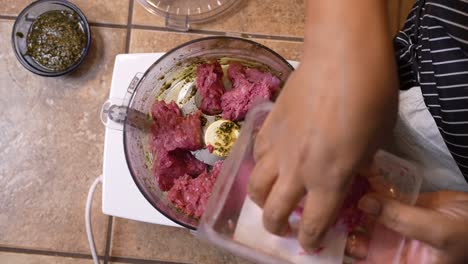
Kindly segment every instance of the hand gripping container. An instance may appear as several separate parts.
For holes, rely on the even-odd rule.
[[[337,224],[329,230],[322,244],[324,249],[314,254],[306,254],[302,251],[294,234],[288,237],[279,237],[268,233],[263,227],[261,217],[261,209],[256,207],[247,196],[247,187],[250,175],[255,163],[253,157],[253,147],[256,135],[272,107],[273,103],[262,103],[249,112],[238,139],[229,157],[225,160],[222,171],[219,175],[206,209],[198,228],[197,236],[218,246],[257,263],[341,263],[345,260],[351,260],[343,254],[348,233],[342,225]],[[378,151],[374,159],[373,176],[369,178],[372,191],[408,204],[414,204],[417,198],[421,184],[421,178],[416,167],[408,162],[383,151]],[[383,257],[391,263],[399,263],[404,245],[405,238],[376,224],[371,230],[367,230],[370,240],[368,255],[365,263],[380,263]],[[289,220],[293,230],[298,226],[298,217],[293,213]]]

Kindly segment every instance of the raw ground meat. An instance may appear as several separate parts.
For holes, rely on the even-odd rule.
[[[235,81],[245,79],[245,75],[244,66],[238,63],[232,63],[230,64],[229,64],[227,72],[228,73],[228,77],[231,82],[233,87],[236,86],[236,87],[240,85]]]
[[[151,112],[154,123],[151,129],[150,147],[154,156],[153,171],[161,191],[168,191],[168,199],[177,207],[189,215],[199,218],[204,212],[215,181],[221,168],[221,162],[216,163],[210,173],[207,172],[207,165],[195,158],[190,151],[198,150],[203,147],[200,111],[184,117],[181,111],[175,102],[167,103],[163,101],[156,101],[152,107]],[[228,76],[232,83],[232,90],[225,93],[223,82],[223,71],[219,63],[199,65],[197,69],[197,87],[202,99],[199,109],[205,113],[212,115],[222,112],[223,118],[235,121],[242,120],[255,101],[263,99],[271,100],[274,94],[279,91],[280,80],[270,73],[248,68],[236,63],[230,64],[228,70]],[[207,147],[213,151],[211,146]]]
[[[203,146],[201,123],[200,117],[201,113],[199,112],[183,117],[179,108],[175,102],[166,103],[163,101],[158,101],[153,104],[151,112],[153,119],[155,122],[151,129],[151,134],[150,143],[151,149],[155,152],[162,148],[167,151],[171,151],[177,149],[191,150],[191,151],[199,149]]]
[[[221,169],[222,161],[218,161],[214,166],[211,172],[209,173],[205,171],[196,178],[192,178],[188,174],[175,180],[173,187],[168,191],[168,199],[178,208],[188,215],[200,218],[204,212],[213,187],[216,179]]]
[[[153,172],[159,186],[162,191],[167,191],[173,186],[174,180],[184,175],[195,177],[207,170],[207,165],[198,160],[192,155],[190,151],[199,149],[203,146],[200,116],[200,112],[183,117],[179,107],[174,102],[166,103],[163,101],[156,101],[152,107],[151,111],[154,123],[151,129],[150,146],[154,157],[153,166]]]
[[[271,91],[274,93],[278,91],[281,81],[275,76],[268,72],[263,72],[257,69],[253,68],[247,68],[245,69],[245,73],[246,75],[248,80],[253,83],[260,83],[264,82],[268,84]]]
[[[354,178],[350,191],[344,201],[341,209],[338,216],[337,221],[341,221],[346,227],[348,232],[350,232],[356,228],[364,223],[365,219],[365,215],[357,206],[358,202],[364,195],[370,191],[370,185],[366,177],[358,176]],[[301,216],[304,208],[300,207],[294,211]]]
[[[350,188],[350,191],[344,201],[339,217],[343,222],[347,228],[349,233],[350,232],[360,225],[364,223],[365,218],[365,214],[357,207],[358,202],[364,195],[370,191],[370,185],[367,178],[360,176],[356,176]]]
[[[157,101],[152,105],[151,112],[152,116],[155,121],[159,120],[163,120],[169,122],[171,122],[172,118],[174,118],[182,116],[182,112],[174,101],[167,103],[163,101]]]
[[[178,149],[170,152],[165,151],[161,151],[156,153],[154,162],[153,167],[154,174],[158,182],[159,187],[163,191],[168,191],[174,185],[174,181],[180,177],[184,175],[192,177],[196,177],[206,171],[207,165],[200,161],[195,158],[189,151],[183,150]]]
[[[350,191],[344,201],[341,209],[338,216],[335,224],[340,223],[344,224],[346,228],[348,233],[352,232],[355,228],[364,224],[365,219],[365,215],[357,206],[358,202],[364,195],[370,191],[370,185],[366,177],[357,176],[354,180],[350,189]],[[298,253],[301,255],[318,255],[326,248],[323,246],[321,246],[316,249],[310,252],[302,251]],[[303,206],[297,208],[294,212],[300,216],[302,216],[303,210]]]
[[[257,69],[249,68],[237,63],[233,63],[229,65],[228,72],[228,77],[232,84],[232,89],[224,94],[221,98],[221,104],[223,112],[222,117],[229,120],[236,121],[244,119],[247,113],[253,105],[254,102],[262,100],[271,100],[273,96],[280,89],[280,80],[275,76],[268,72],[263,72]]]
[[[207,151],[208,149],[209,153],[213,153],[214,149],[215,148],[211,145],[207,145]]]
[[[224,88],[222,79],[223,77],[223,71],[220,64],[217,62],[213,63],[209,63],[198,65],[197,70],[197,74],[196,78],[197,88],[200,93],[201,97],[201,104],[199,108],[202,112],[206,114],[213,115],[220,113],[222,111],[221,102],[221,97],[224,93]]]

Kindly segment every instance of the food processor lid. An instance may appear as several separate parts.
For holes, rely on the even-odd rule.
[[[187,31],[192,23],[201,23],[213,19],[232,8],[237,3],[241,0],[138,0],[139,3],[147,10],[152,13],[165,17],[167,27],[170,28],[183,31]]]

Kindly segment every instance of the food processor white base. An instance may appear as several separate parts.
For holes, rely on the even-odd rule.
[[[112,129],[106,127],[105,134],[103,173],[102,210],[104,214],[145,222],[170,226],[181,227],[157,211],[144,197],[140,192],[134,182],[128,168],[124,153],[123,138],[123,131]],[[109,98],[124,98],[128,87],[136,73],[144,73],[163,53],[143,53],[141,54],[121,54],[117,56],[115,61]],[[289,61],[295,68],[299,64],[293,61]]]
[[[134,182],[128,168],[124,153],[123,138],[123,131],[112,129],[106,127],[105,134],[104,152],[103,173],[102,210],[104,214],[140,221],[157,224],[172,226],[181,227],[157,211],[146,199],[140,192]],[[128,87],[134,76],[139,72],[144,73],[163,53],[153,53],[149,54],[121,54],[116,56],[109,98],[124,98]]]

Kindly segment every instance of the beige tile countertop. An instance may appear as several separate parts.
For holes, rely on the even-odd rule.
[[[192,31],[185,33],[172,31],[164,27],[164,20],[147,12],[134,0],[72,0],[86,15],[91,23],[92,37],[92,48],[83,65],[76,71],[64,77],[47,78],[34,75],[21,66],[14,55],[11,45],[11,31],[16,16],[31,0],[2,0],[0,7],[0,235],[0,263],[92,263],[85,232],[83,211],[88,188],[97,175],[101,174],[104,136],[104,129],[99,118],[100,107],[108,96],[115,56],[120,53],[128,53],[165,51],[191,39],[234,32],[253,36],[254,40],[272,48],[287,59],[300,60],[303,41],[304,17],[304,0],[243,0],[233,11],[214,21],[194,26]],[[100,187],[95,196],[92,219],[98,254],[105,263],[248,263],[239,258],[197,240],[185,230],[136,222],[107,216],[101,213]],[[390,12],[400,13],[399,9],[400,0],[395,0],[390,5]],[[392,19],[392,30],[396,31],[399,17]]]

